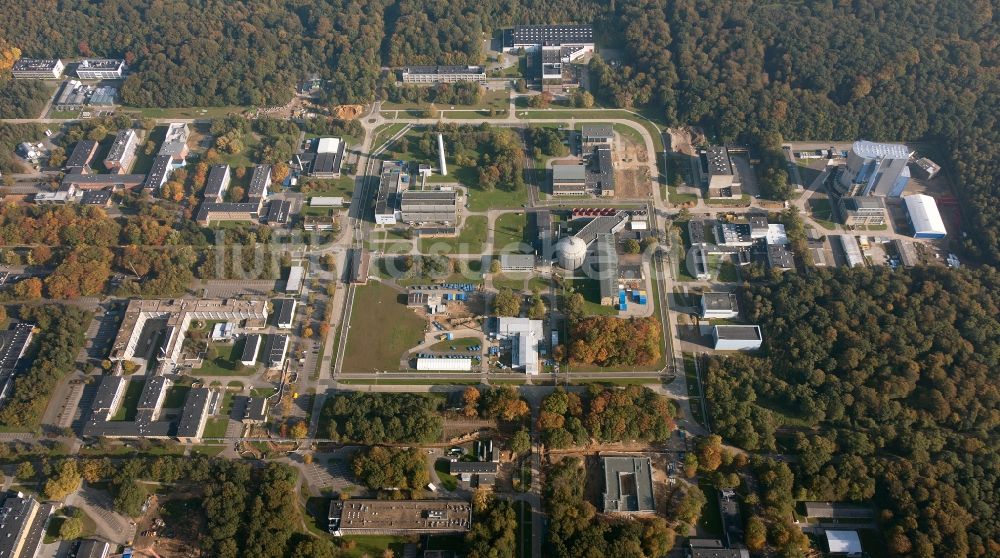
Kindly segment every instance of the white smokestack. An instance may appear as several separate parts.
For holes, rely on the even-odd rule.
[[[447,176],[447,170],[445,158],[445,151],[444,146],[443,135],[439,133],[438,136],[439,161],[440,173],[443,176]]]

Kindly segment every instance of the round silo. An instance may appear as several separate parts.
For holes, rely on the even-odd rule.
[[[581,267],[584,263],[586,257],[587,249],[586,243],[582,239],[571,236],[566,237],[559,241],[556,247],[558,264],[563,268],[567,270],[575,270]]]

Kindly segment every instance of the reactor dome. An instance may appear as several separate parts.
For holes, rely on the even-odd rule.
[[[567,270],[575,270],[581,267],[584,263],[587,251],[587,244],[581,239],[574,236],[562,238],[558,243],[556,247],[558,264],[563,268]]]

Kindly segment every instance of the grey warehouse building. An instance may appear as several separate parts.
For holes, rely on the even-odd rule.
[[[604,513],[646,513],[655,511],[652,482],[651,460],[646,457],[603,457],[603,464],[605,483],[605,488],[603,497]]]
[[[455,190],[407,190],[402,192],[400,205],[403,223],[421,223],[434,222],[452,224],[456,222],[457,196]]]

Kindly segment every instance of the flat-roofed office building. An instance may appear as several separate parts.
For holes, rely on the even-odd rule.
[[[485,68],[481,66],[457,66],[439,65],[437,66],[410,66],[402,68],[400,72],[401,81],[405,84],[426,85],[432,85],[440,83],[454,83],[462,81],[468,81],[486,85],[486,75]]]
[[[586,194],[587,188],[587,175],[585,166],[581,164],[574,165],[552,165],[552,191],[553,195],[582,195]]]
[[[336,536],[351,535],[398,535],[460,533],[466,532],[471,528],[472,516],[472,508],[470,503],[462,500],[368,500],[352,498],[348,500],[331,499],[328,515],[328,531]]]
[[[76,68],[76,75],[81,79],[93,80],[110,79],[121,79],[124,71],[125,65],[124,60],[118,59],[83,59]]]
[[[64,63],[59,59],[43,59],[21,58],[12,65],[12,74],[14,78],[23,79],[58,79],[62,74],[65,68]]]

